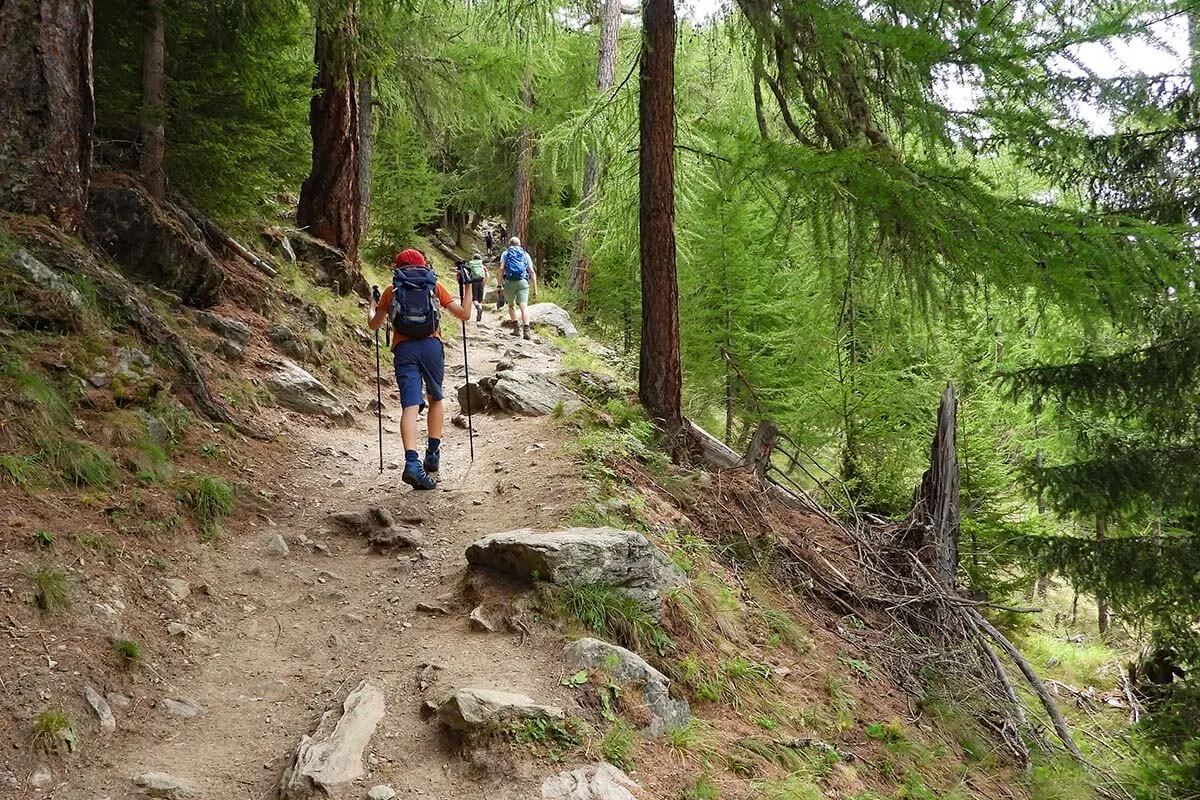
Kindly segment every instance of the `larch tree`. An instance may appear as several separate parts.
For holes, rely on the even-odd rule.
[[[528,119],[522,122],[516,142],[516,168],[514,193],[508,227],[510,235],[519,237],[523,244],[528,245],[527,237],[532,198],[532,186],[534,134]],[[532,113],[533,105],[532,74],[532,65],[527,60],[521,88],[521,102],[526,114]],[[527,50],[527,33],[522,29],[520,37],[523,48]]]
[[[310,123],[312,142],[312,168],[301,189],[297,214],[298,224],[320,239],[342,250],[350,260],[357,259],[361,226],[358,218],[362,210],[359,161],[360,119],[356,73],[356,0],[319,0],[317,7],[314,59],[317,68],[310,107]]]
[[[70,232],[80,226],[86,208],[91,167],[94,112],[92,45],[94,11],[92,0],[11,0],[0,4],[0,208],[21,213],[44,214]]]
[[[639,398],[650,415],[674,437],[682,433],[682,381],[676,264],[674,177],[675,116],[674,74],[675,70],[676,16],[673,0],[644,0],[640,73],[639,120],[640,137],[639,160],[639,224],[642,308],[639,384]]]
[[[594,143],[589,146],[585,162],[579,211],[582,218],[574,239],[569,272],[569,288],[578,298],[581,310],[585,303],[589,274],[589,262],[583,250],[584,234],[591,211],[600,168],[598,149]],[[617,57],[618,41],[622,11],[620,0],[600,0],[600,23],[596,88],[601,95],[611,89],[614,83]]]

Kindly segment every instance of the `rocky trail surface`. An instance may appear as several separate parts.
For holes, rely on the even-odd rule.
[[[555,772],[544,764],[539,775],[520,765],[504,769],[458,757],[446,744],[444,728],[422,714],[422,703],[442,700],[462,686],[524,694],[540,703],[571,708],[570,690],[563,686],[562,638],[543,634],[532,617],[489,607],[487,593],[467,579],[466,548],[484,535],[521,528],[552,530],[563,527],[569,510],[582,494],[578,470],[564,449],[566,434],[545,416],[476,413],[475,459],[470,461],[467,431],[448,422],[457,411],[451,388],[462,383],[461,342],[447,342],[447,430],[438,491],[413,492],[399,481],[402,450],[393,384],[384,389],[384,470],[380,474],[374,413],[359,411],[353,427],[322,427],[295,416],[291,458],[267,467],[272,500],[252,530],[227,529],[215,544],[197,547],[194,573],[171,584],[168,614],[179,653],[170,670],[148,675],[133,695],[105,693],[116,725],[103,747],[91,746],[27,796],[92,799],[149,796],[253,800],[277,796],[303,736],[337,725],[342,701],[357,687],[355,720],[348,707],[342,734],[366,744],[362,757],[322,745],[319,734],[306,756],[321,769],[353,775],[361,762],[366,772],[338,792],[348,797],[386,797],[477,798],[540,797],[541,782]],[[481,326],[470,324],[472,379],[515,364],[525,375],[546,376],[558,371],[561,353],[548,342],[518,340],[490,313]],[[290,797],[326,795],[292,774]],[[588,777],[559,776],[568,791]]]

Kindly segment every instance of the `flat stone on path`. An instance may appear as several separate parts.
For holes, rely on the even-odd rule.
[[[605,762],[583,767],[548,778],[543,783],[541,789],[541,800],[638,800],[634,792],[641,787],[621,770]]]
[[[523,529],[485,536],[469,546],[466,553],[468,564],[492,569],[526,580],[538,579],[562,586],[589,584],[611,585],[638,602],[656,617],[661,617],[661,592],[665,589],[686,585],[686,576],[661,551],[638,532],[603,527],[599,528],[574,528],[553,532],[539,532]]]
[[[444,726],[457,731],[470,733],[512,721],[537,719],[544,720],[562,720],[566,717],[562,709],[538,704],[527,696],[489,689],[466,687],[456,691],[438,707],[438,719]]]
[[[528,416],[542,416],[552,414],[560,406],[565,413],[572,413],[583,406],[575,394],[557,384],[548,376],[514,368],[497,374],[490,390],[491,405],[500,410]]]
[[[567,645],[562,652],[569,670],[598,669],[607,679],[623,687],[636,686],[644,693],[645,705],[650,715],[649,724],[645,726],[652,736],[659,736],[670,730],[685,727],[691,719],[688,701],[673,699],[669,693],[670,681],[665,675],[650,665],[639,655],[625,648],[593,638],[583,638]]]
[[[171,716],[186,718],[193,718],[198,716],[203,713],[202,707],[195,701],[187,698],[180,697],[176,698],[164,698],[160,704],[164,711]]]
[[[183,780],[169,774],[160,772],[149,772],[138,775],[133,778],[133,783],[142,789],[145,794],[155,797],[167,798],[167,800],[184,800],[201,796],[200,792]]]
[[[392,787],[384,785],[378,785],[373,787],[368,793],[369,800],[393,800],[397,797],[397,793]]]
[[[363,681],[347,697],[339,709],[325,712],[314,734],[302,738],[294,757],[283,777],[280,793],[281,800],[305,800],[335,796],[345,787],[364,775],[363,754],[385,712],[384,693],[370,681]]]

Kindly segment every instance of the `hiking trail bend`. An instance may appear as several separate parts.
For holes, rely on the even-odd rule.
[[[420,705],[466,685],[494,688],[569,707],[568,690],[561,686],[561,638],[540,635],[532,625],[528,635],[473,631],[462,596],[466,546],[482,535],[519,528],[550,529],[563,525],[572,506],[583,494],[578,469],[563,450],[569,436],[547,418],[476,414],[475,461],[470,461],[467,431],[450,423],[458,407],[453,391],[462,381],[461,341],[447,342],[447,425],[438,490],[417,493],[399,481],[403,456],[394,381],[384,391],[384,471],[379,473],[375,414],[360,413],[352,429],[296,424],[291,462],[269,465],[266,485],[278,489],[279,509],[260,515],[257,529],[228,530],[214,545],[198,547],[191,591],[175,611],[189,629],[177,642],[190,666],[141,679],[108,747],[89,748],[45,797],[76,798],[131,797],[131,776],[158,771],[186,780],[206,798],[273,798],[301,735],[313,733],[322,714],[363,679],[370,679],[385,692],[387,709],[366,752],[362,796],[374,784],[389,784],[402,797],[532,797],[544,774],[495,777],[447,752],[436,723],[421,720]],[[543,340],[521,341],[488,313],[482,325],[468,323],[472,380],[493,373],[500,359],[517,360],[524,371],[552,374],[558,370],[561,351]],[[334,530],[326,521],[329,513],[381,506],[425,535],[422,546],[378,554],[360,537]],[[198,715],[181,717],[164,713],[164,698],[184,698],[200,708]],[[421,602],[444,606],[448,613],[417,611]],[[288,544],[288,553],[277,552],[276,533]]]

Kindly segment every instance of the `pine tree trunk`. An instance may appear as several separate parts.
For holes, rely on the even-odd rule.
[[[585,162],[580,209],[580,222],[573,243],[569,277],[569,288],[578,297],[578,310],[582,312],[586,307],[586,294],[590,279],[590,262],[583,253],[584,232],[590,217],[599,173],[599,155],[594,144],[589,147]],[[602,12],[599,39],[597,79],[596,86],[599,93],[605,93],[614,84],[621,13],[621,0],[602,0]]]
[[[165,93],[165,24],[163,0],[147,0],[148,25],[143,35],[141,130],[140,135],[140,171],[149,194],[161,202],[165,197],[166,188],[164,171],[166,102]]]
[[[959,470],[956,445],[957,413],[957,399],[952,384],[944,391],[939,405],[936,430],[931,448],[930,467],[925,473],[917,492],[914,519],[924,527],[925,533],[918,545],[918,556],[945,589],[952,592],[955,588],[958,568],[959,506]]]
[[[514,195],[509,223],[509,235],[518,237],[526,245],[531,202],[531,188],[533,161],[533,133],[528,122],[523,122],[516,143],[516,156],[517,164]],[[527,111],[533,110],[532,90],[532,68],[527,66],[524,77],[521,95],[523,104]]]
[[[366,238],[369,222],[371,195],[374,124],[372,78],[364,77],[359,80],[358,89],[359,131],[358,164],[359,203],[358,220],[358,239],[360,243]]]
[[[639,222],[642,312],[639,382],[639,397],[648,414],[674,436],[683,429],[681,403],[682,377],[681,373],[674,222],[674,65],[676,34],[676,16],[673,0],[643,0],[643,33],[640,74]]]
[[[360,230],[361,188],[359,181],[359,163],[360,121],[358,105],[356,73],[356,24],[354,0],[322,0],[318,10],[314,55],[317,71],[314,81],[314,95],[310,104],[310,125],[313,144],[311,173],[302,186],[297,214],[298,224],[314,236],[343,251],[350,260],[357,260]]]
[[[1101,594],[1097,597],[1098,613],[1097,620],[1099,633],[1103,636],[1107,634],[1109,630],[1109,612],[1107,599],[1105,595]],[[1098,515],[1096,521],[1096,528],[1095,537],[1097,542],[1103,542],[1107,536],[1107,521],[1104,516]]]
[[[94,110],[92,43],[94,14],[92,0],[3,0],[0,4],[0,208],[20,213],[45,215],[69,232],[77,229],[84,217],[91,169]]]

